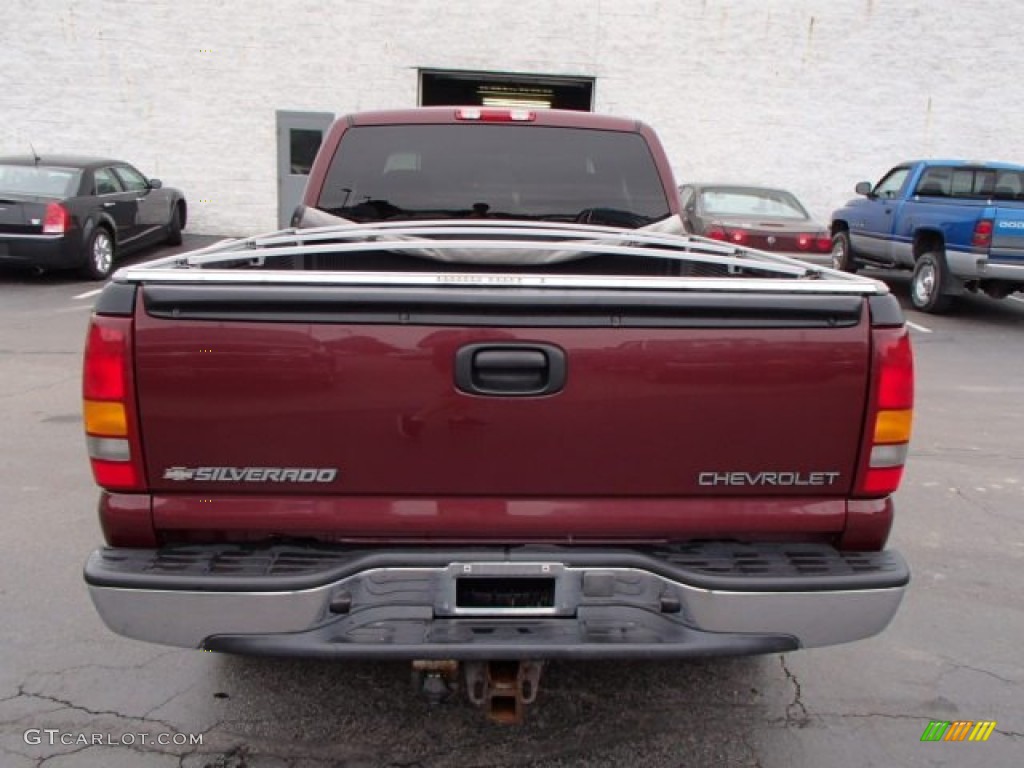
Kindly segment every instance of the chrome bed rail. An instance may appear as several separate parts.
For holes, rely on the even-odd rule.
[[[335,225],[304,229],[291,228],[253,237],[224,240],[204,248],[122,268],[111,278],[116,282],[230,284],[473,286],[503,288],[586,288],[819,293],[884,295],[889,289],[878,281],[779,255],[686,234],[551,222],[433,220],[408,222]],[[593,255],[631,256],[661,259],[726,270],[726,275],[636,276],[579,274],[543,274],[542,267],[549,263],[565,263]],[[320,270],[271,267],[275,258],[371,252],[375,251],[423,256],[424,269],[413,271]],[[475,266],[487,264],[485,255],[465,264],[459,256],[468,252],[496,255],[490,266],[505,265],[509,271],[474,271]],[[507,259],[523,258],[523,254],[533,254],[544,263],[510,263]],[[434,263],[459,264],[460,271],[439,271],[429,268]]]

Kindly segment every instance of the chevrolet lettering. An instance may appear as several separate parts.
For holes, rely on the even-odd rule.
[[[796,471],[776,472],[763,471],[758,473],[740,472],[701,472],[698,476],[698,484],[704,486],[832,486],[841,474],[837,471],[805,472]]]

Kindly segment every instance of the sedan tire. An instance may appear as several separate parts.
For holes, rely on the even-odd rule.
[[[115,253],[115,247],[113,239],[109,231],[104,227],[97,225],[88,239],[86,246],[86,261],[82,269],[84,276],[94,280],[106,280],[112,272]]]
[[[183,241],[182,233],[183,219],[183,212],[181,204],[175,204],[172,210],[170,220],[167,229],[167,234],[166,243],[173,246],[181,245]]]

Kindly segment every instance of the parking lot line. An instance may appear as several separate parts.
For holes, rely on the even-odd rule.
[[[911,328],[920,332],[927,333],[933,333],[932,329],[926,327],[916,323],[910,321],[906,321],[906,325]]]
[[[76,300],[89,298],[93,296],[98,295],[102,290],[101,288],[82,293],[73,297]]]

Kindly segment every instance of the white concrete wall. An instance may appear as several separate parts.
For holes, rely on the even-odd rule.
[[[103,154],[124,158],[186,192],[192,212],[190,231],[238,235],[276,227],[276,109],[343,112],[416,105],[418,67],[594,76],[596,110],[639,117],[655,126],[666,144],[679,180],[727,180],[788,186],[821,218],[850,195],[855,181],[876,177],[896,161],[923,155],[1024,161],[1018,123],[1024,113],[1024,59],[1017,51],[1017,32],[1024,27],[1024,3],[1002,0],[477,0],[0,0],[0,153],[22,153],[31,141],[39,151]]]

